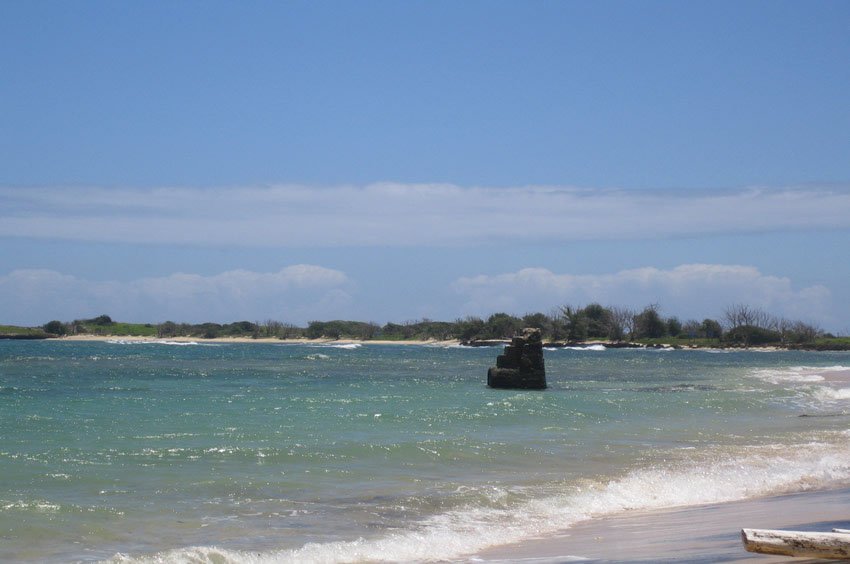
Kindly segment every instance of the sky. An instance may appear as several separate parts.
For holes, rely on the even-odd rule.
[[[657,303],[663,315],[686,319],[720,318],[730,305],[745,304],[842,334],[850,334],[850,9],[847,1],[552,2],[548,1],[74,2],[5,0],[0,12],[0,324],[36,325],[101,315],[134,322],[270,320],[303,325],[312,320],[354,319],[379,323],[553,311],[560,306],[593,303],[638,309]]]

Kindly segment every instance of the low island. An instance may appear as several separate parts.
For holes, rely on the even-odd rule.
[[[157,323],[116,322],[108,315],[70,321],[52,320],[39,327],[0,325],[0,339],[40,339],[57,338],[90,339],[114,338],[267,341],[337,341],[383,343],[442,343],[469,346],[503,346],[526,327],[538,330],[544,348],[603,346],[610,348],[764,348],[803,350],[850,350],[850,337],[830,334],[809,323],[782,319],[753,307],[738,305],[728,307],[720,319],[688,320],[661,316],[659,306],[648,306],[639,312],[621,308],[591,304],[582,308],[566,306],[557,309],[551,314],[535,313],[518,316],[497,312],[485,319],[471,316],[451,321],[423,320],[380,325],[373,322],[343,320],[311,321],[304,327],[274,320],[258,321],[183,323],[168,321]]]

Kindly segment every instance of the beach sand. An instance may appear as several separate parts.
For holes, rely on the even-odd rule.
[[[649,512],[640,512],[580,523],[558,535],[489,549],[469,560],[475,562],[518,562],[549,563],[575,561],[576,557],[603,562],[657,562],[670,561],[703,563],[724,562],[770,563],[783,562],[806,563],[836,561],[783,557],[749,553],[744,550],[740,536],[741,528],[762,528],[827,532],[834,528],[850,528],[850,488],[836,490],[800,493],[736,502]]]

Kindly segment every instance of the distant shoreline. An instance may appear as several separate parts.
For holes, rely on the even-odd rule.
[[[106,342],[111,341],[203,343],[230,344],[279,344],[294,345],[298,344],[319,345],[405,345],[457,347],[499,347],[510,343],[510,339],[503,339],[462,341],[457,339],[437,340],[412,339],[408,340],[305,338],[283,339],[272,337],[214,337],[210,338],[182,336],[167,337],[80,334],[67,336],[6,336],[1,338],[21,340],[48,340],[79,342]],[[828,349],[787,346],[760,346],[744,347],[719,344],[708,346],[697,344],[687,346],[665,343],[653,343],[617,342],[595,340],[591,341],[544,343],[546,348],[589,348],[602,346],[608,349],[702,350],[721,350],[762,351],[767,352],[797,350],[818,351],[846,351],[842,348]]]
[[[54,338],[60,341],[97,341],[101,342],[110,341],[157,342],[182,342],[186,343],[193,342],[233,344],[246,343],[271,344],[302,344],[325,345],[357,345],[368,344],[391,345],[423,345],[446,346],[458,346],[462,343],[458,340],[376,340],[342,339],[330,339],[326,338],[310,339],[306,338],[284,339],[272,337],[255,338],[247,337],[220,337],[208,338],[180,336],[176,337],[158,337],[115,335],[97,335],[85,334],[81,335],[66,336]]]
[[[319,338],[235,337],[214,337],[184,336],[164,337],[111,334],[93,334],[89,333],[63,336],[34,332],[32,333],[0,333],[0,340],[39,340],[104,342],[117,340],[141,342],[187,342],[211,343],[311,344],[362,345],[366,344],[383,345],[397,345],[487,347],[498,347],[510,343],[510,339],[475,339],[466,341],[458,339],[400,339],[396,340],[388,339]],[[589,340],[573,342],[555,342],[543,343],[546,348],[588,348],[602,346],[609,349],[707,350],[789,351],[796,350],[818,352],[850,352],[850,346],[844,343],[824,343],[818,344],[745,346],[722,343],[672,343],[660,341],[644,342]]]

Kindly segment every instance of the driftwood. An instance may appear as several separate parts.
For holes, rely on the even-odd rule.
[[[850,532],[812,532],[790,531],[758,529],[742,529],[741,535],[745,550],[751,552],[789,556],[830,559],[850,559]]]

